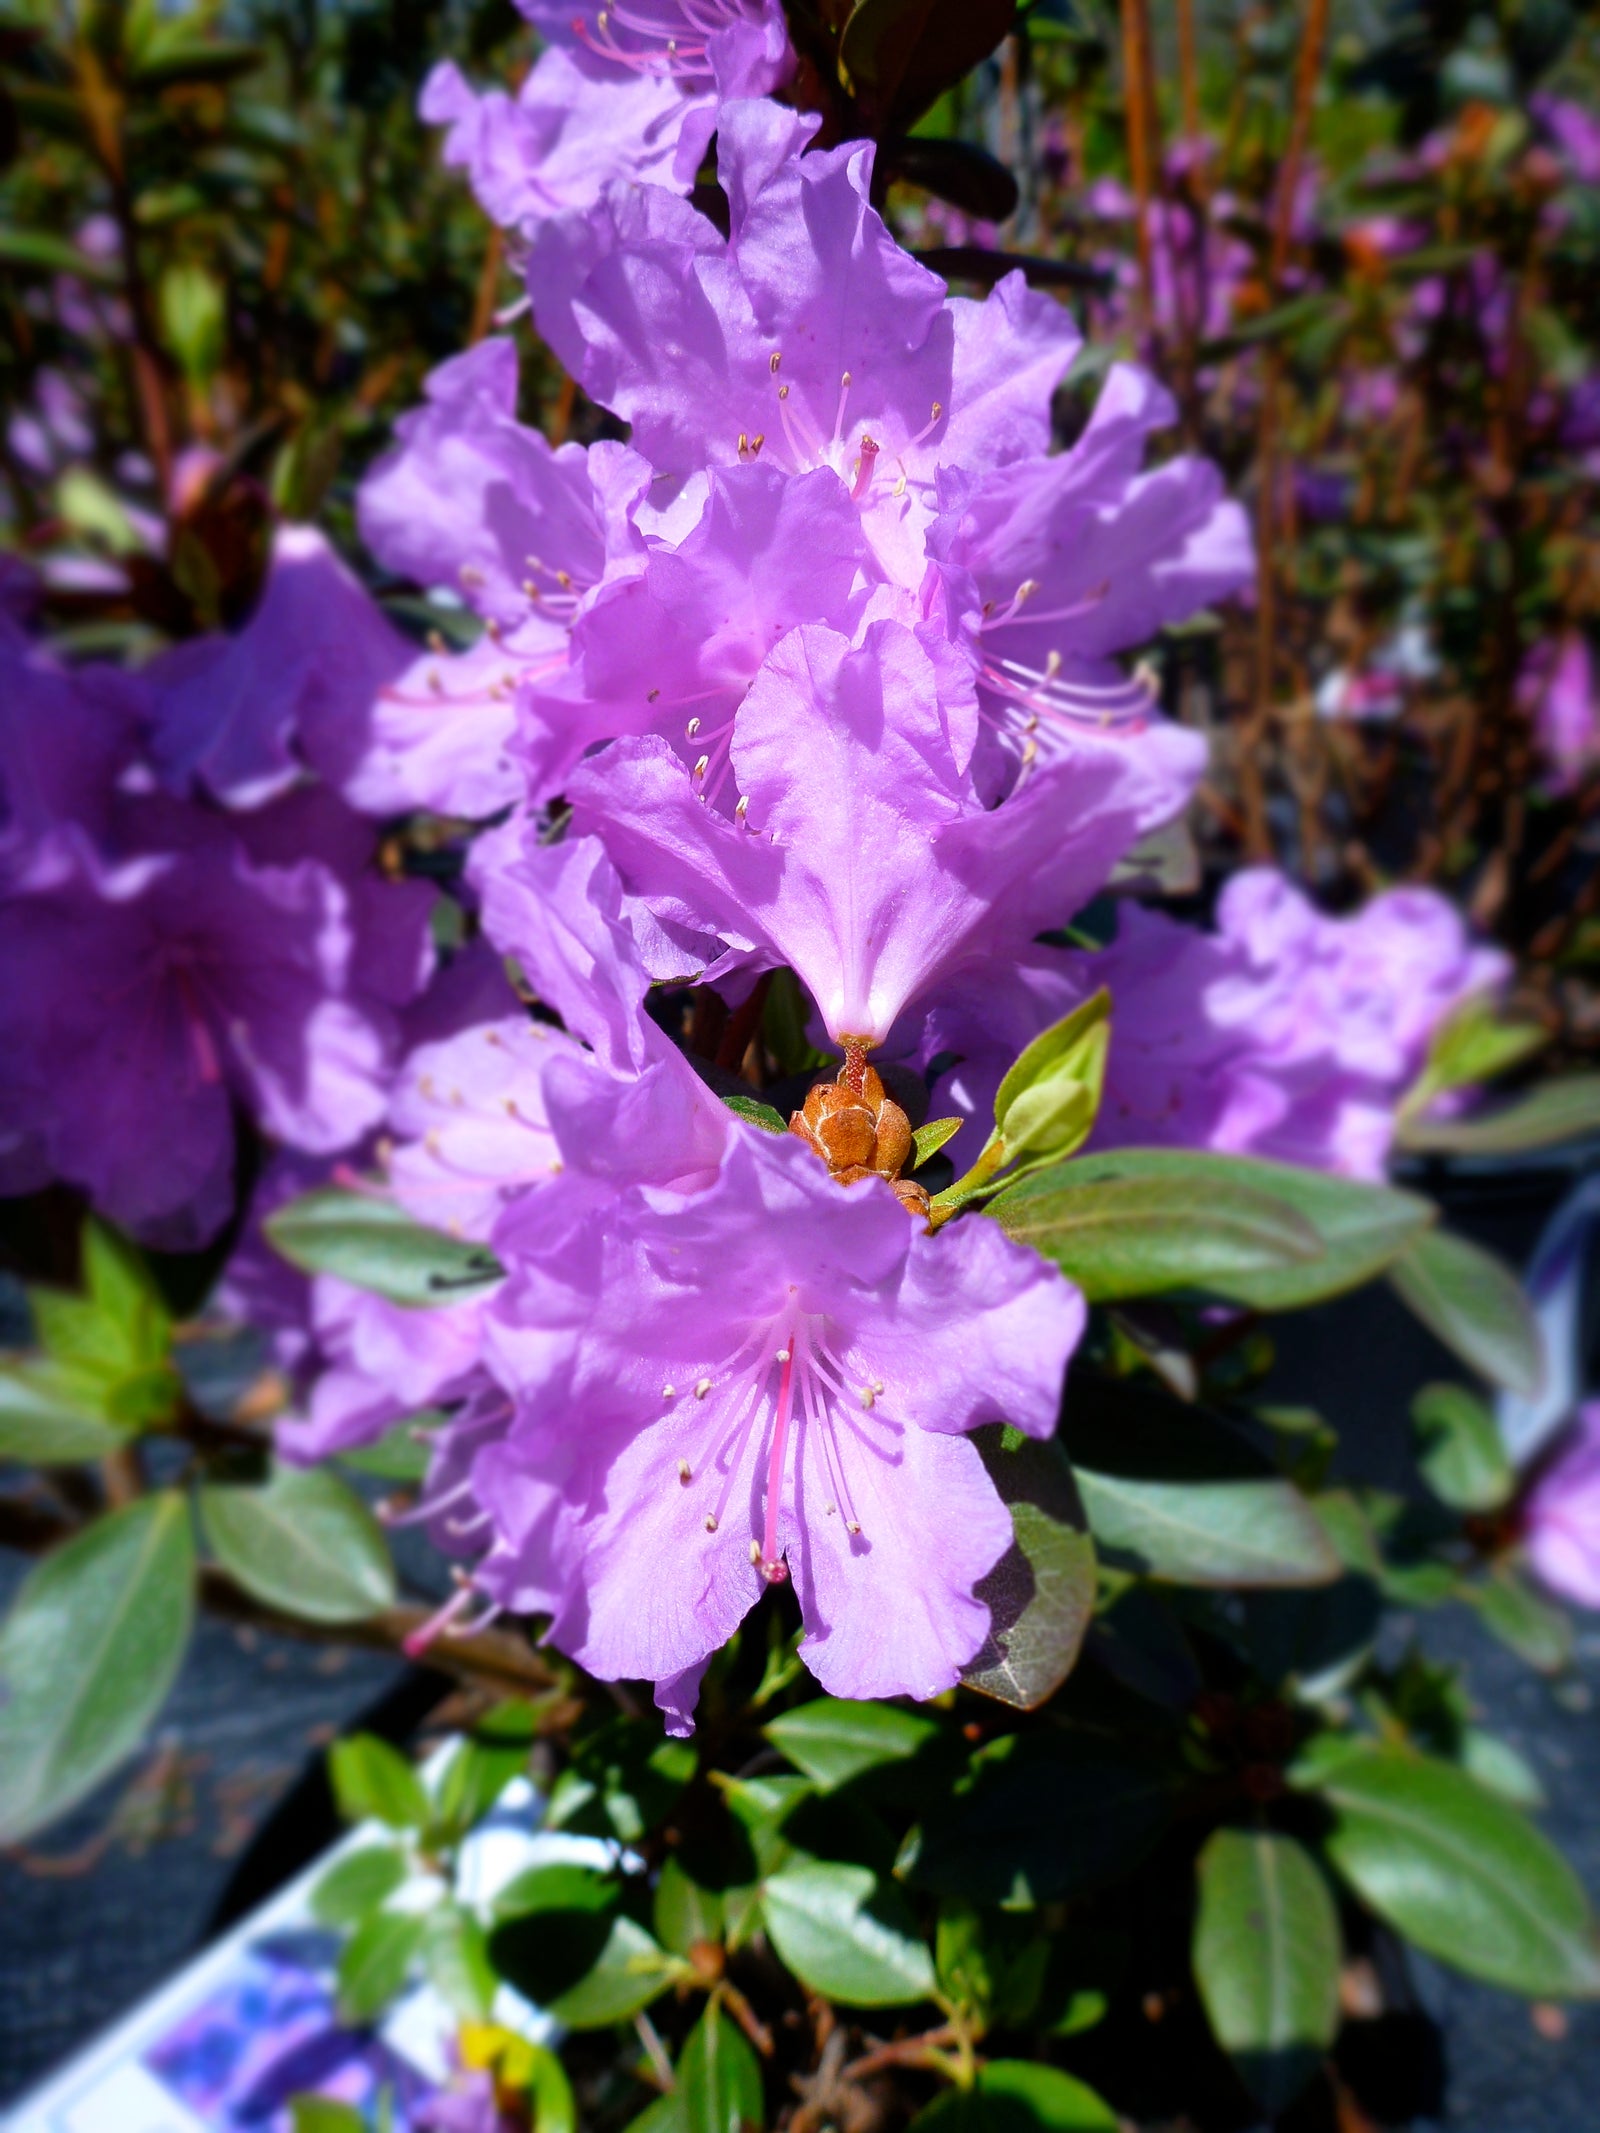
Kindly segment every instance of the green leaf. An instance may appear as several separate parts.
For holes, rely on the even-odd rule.
[[[395,1203],[372,1193],[325,1188],[304,1195],[269,1215],[263,1226],[270,1242],[286,1259],[306,1273],[329,1273],[404,1306],[420,1307],[448,1302],[500,1278],[503,1270],[486,1249],[413,1222]]]
[[[1524,1756],[1503,1739],[1476,1727],[1466,1727],[1461,1735],[1457,1756],[1464,1770],[1488,1791],[1518,1807],[1538,1812],[1549,1803],[1538,1775]]]
[[[352,1935],[342,1951],[337,1970],[337,1993],[341,2018],[350,2025],[361,2026],[374,2021],[401,1995],[428,1928],[428,1920],[424,1915],[379,1911],[369,1916]]]
[[[940,1895],[964,1896],[981,1903],[1024,1906],[1055,1901],[1118,1878],[1144,1857],[1168,1824],[1174,1800],[1168,1771],[1134,1747],[1074,1732],[1033,1736],[1005,1735],[976,1752],[950,1797],[928,1813],[906,1841],[896,1869],[915,1885]]]
[[[519,2040],[519,2069],[525,2066],[529,2093],[533,2106],[533,2123],[537,2133],[577,2133],[577,2107],[570,2081],[556,2052],[548,2047]]]
[[[1548,1673],[1560,1672],[1572,1658],[1573,1626],[1564,1611],[1536,1593],[1511,1566],[1502,1564],[1482,1585],[1471,1588],[1486,1629],[1533,1668]]]
[[[376,1735],[362,1733],[334,1742],[329,1750],[329,1772],[340,1813],[348,1821],[374,1820],[398,1830],[420,1830],[427,1824],[431,1813],[428,1797],[418,1773],[400,1751]]]
[[[292,2133],[369,2133],[367,2119],[355,2107],[336,2100],[310,2095],[301,2095],[291,2098]]]
[[[0,1367],[0,1459],[40,1465],[65,1465],[95,1459],[126,1444],[128,1435],[92,1411],[84,1412],[90,1402],[73,1396],[82,1379],[44,1360]]]
[[[1339,1871],[1371,1909],[1424,1951],[1486,1982],[1539,1998],[1600,1996],[1600,1961],[1593,1921],[1583,1889],[1564,1860],[1520,1814],[1457,1768],[1400,1751],[1374,1749],[1345,1756],[1309,1780],[1337,1817],[1326,1849]]]
[[[704,1887],[691,1876],[677,1856],[669,1856],[662,1868],[653,1899],[653,1921],[657,1940],[674,1953],[686,1955],[696,1943],[720,1944],[724,1931],[724,1902],[720,1890]]]
[[[533,1707],[523,1699],[508,1699],[477,1721],[471,1734],[458,1737],[437,1786],[436,1819],[453,1839],[473,1828],[487,1815],[512,1779],[526,1773],[537,1724]]]
[[[551,1793],[544,1822],[549,1829],[570,1829],[635,1844],[666,1819],[696,1771],[696,1754],[689,1742],[653,1738],[649,1729],[619,1718],[581,1741]]]
[[[766,2123],[760,2062],[748,2041],[730,2020],[716,1998],[712,1998],[682,2048],[676,2072],[687,2133],[745,2133],[745,2129],[758,2129]]]
[[[990,1611],[990,1629],[984,1645],[962,1671],[965,1685],[1021,1710],[1035,1709],[1055,1693],[1075,1665],[1093,1613],[1096,1581],[1095,1551],[1072,1470],[1058,1442],[1026,1439],[1008,1450],[999,1426],[977,1432],[974,1440],[1003,1501],[1012,1510],[1013,1545],[974,1590]]]
[[[811,1990],[851,2006],[874,2007],[902,2005],[929,1997],[936,1985],[931,1957],[900,1892],[864,1867],[831,1861],[798,1858],[764,1883],[761,1908],[769,1938],[782,1961]]]
[[[1436,1215],[1431,1203],[1417,1196],[1275,1162],[1186,1151],[1127,1149],[1083,1156],[1012,1189],[990,1209],[998,1216],[1006,1201],[1043,1188],[1082,1189],[1109,1181],[1155,1180],[1174,1188],[1171,1219],[1198,1222],[1242,1194],[1262,1194],[1279,1204],[1272,1218],[1281,1225],[1296,1215],[1316,1233],[1321,1253],[1295,1258],[1286,1250],[1275,1265],[1262,1264],[1223,1275],[1219,1262],[1203,1283],[1220,1296],[1261,1311],[1293,1310],[1359,1285],[1383,1269]]]
[[[1128,1556],[1143,1573],[1164,1582],[1206,1586],[1297,1587],[1331,1583],[1343,1567],[1312,1505],[1287,1481],[1266,1479],[1210,1482],[1152,1480],[1128,1475],[1097,1473],[1081,1465],[1075,1472],[1091,1528],[1100,1547]]]
[[[489,1957],[485,1933],[472,1912],[453,1902],[442,1905],[429,1914],[422,1952],[428,1979],[448,2007],[462,2020],[487,2020],[499,1981]]]
[[[1584,1138],[1600,1129],[1600,1075],[1586,1073],[1554,1078],[1538,1085],[1529,1095],[1499,1109],[1452,1119],[1413,1119],[1405,1125],[1401,1138],[1403,1147],[1415,1152],[1495,1155],[1527,1153]]]
[[[121,281],[120,263],[113,259],[98,259],[82,251],[67,239],[51,232],[23,229],[13,226],[0,226],[0,264],[8,268],[23,268],[53,275],[66,274],[99,286],[114,286]]]
[[[397,1423],[371,1444],[338,1453],[339,1465],[376,1478],[399,1483],[416,1483],[424,1479],[433,1453],[428,1437],[447,1418],[443,1409],[424,1409]]]
[[[1218,1829],[1208,1840],[1197,1861],[1199,1900],[1193,1940],[1193,1971],[1215,2036],[1234,2061],[1247,2088],[1269,2116],[1275,2116],[1306,2086],[1337,2031],[1341,1943],[1335,1904],[1318,1867],[1293,1837],[1262,1830]]]
[[[1109,2105],[1088,2086],[1053,2066],[1018,2060],[993,2060],[980,2068],[972,2089],[948,2088],[911,2121],[915,2133],[1115,2133],[1121,2122]]]
[[[1469,1512],[1493,1511],[1508,1501],[1516,1482],[1493,1415],[1467,1388],[1443,1382],[1425,1386],[1412,1400],[1411,1416],[1422,1445],[1419,1467],[1435,1495],[1453,1508]]]
[[[311,1910],[318,1923],[332,1927],[352,1926],[383,1904],[407,1878],[408,1869],[405,1854],[392,1844],[362,1844],[336,1861],[316,1882],[310,1897]]]
[[[1088,1175],[1082,1163],[1040,1172],[1003,1192],[988,1209],[1008,1235],[1054,1261],[1092,1302],[1108,1302],[1190,1288],[1229,1297],[1238,1278],[1275,1269],[1287,1261],[1313,1262],[1320,1253],[1315,1232],[1285,1203],[1243,1184],[1232,1184],[1225,1194],[1180,1177]]]
[[[102,1518],[41,1561],[25,1579],[0,1633],[0,1842],[15,1843],[65,1812],[137,1748],[166,1698],[184,1653],[193,1615],[194,1546],[187,1504],[177,1491],[161,1491]]]
[[[202,1523],[220,1564],[253,1598],[305,1620],[333,1623],[365,1620],[395,1603],[395,1578],[387,1541],[368,1507],[337,1476],[326,1470],[277,1467],[264,1485],[207,1485],[198,1492]]]
[[[1545,1369],[1542,1338],[1537,1320],[1515,1275],[1497,1258],[1461,1237],[1437,1230],[1413,1239],[1389,1270],[1390,1281],[1413,1313],[1446,1347],[1489,1381],[1532,1399],[1540,1393]]]
[[[918,1713],[884,1703],[822,1697],[800,1706],[766,1725],[763,1732],[822,1793],[830,1793],[871,1768],[912,1757],[939,1731],[934,1721]]]
[[[1434,1031],[1421,1075],[1401,1103],[1396,1132],[1401,1147],[1415,1146],[1410,1134],[1418,1128],[1426,1136],[1427,1122],[1420,1116],[1441,1093],[1483,1083],[1546,1046],[1547,1033],[1535,1024],[1504,1024],[1497,1019],[1497,1005],[1492,996],[1479,994],[1467,1000]]]
[[[913,1131],[914,1150],[911,1165],[913,1171],[919,1168],[943,1147],[967,1123],[961,1116],[928,1122]]]
[[[550,2003],[550,2014],[572,2029],[598,2028],[629,2019],[688,1973],[686,1964],[662,1949],[645,1929],[624,1914],[615,1917],[597,1959],[581,1980]]]
[[[722,1100],[727,1107],[742,1119],[769,1133],[784,1134],[789,1130],[786,1120],[778,1110],[752,1096],[724,1095]]]
[[[171,1334],[171,1319],[144,1257],[127,1241],[99,1220],[90,1216],[82,1232],[82,1255],[85,1289],[93,1306],[121,1331],[125,1355],[132,1363],[151,1365],[165,1362]]]

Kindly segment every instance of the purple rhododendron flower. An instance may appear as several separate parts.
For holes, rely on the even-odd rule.
[[[1522,707],[1531,715],[1536,743],[1554,791],[1567,794],[1577,789],[1600,762],[1600,695],[1590,643],[1583,629],[1571,628],[1557,638],[1536,647],[1525,663],[1518,691]]]
[[[680,1731],[699,1667],[728,1637],[768,1583],[792,1577],[807,1630],[800,1654],[829,1691],[848,1696],[933,1695],[953,1685],[989,1630],[988,1610],[972,1589],[1010,1545],[1010,1520],[966,1431],[999,1420],[1041,1437],[1053,1430],[1065,1364],[1083,1328],[1083,1301],[1057,1272],[983,1223],[929,1238],[875,1179],[842,1190],[800,1144],[742,1129],[710,1189],[666,1208],[637,1193],[598,1214],[578,1246],[523,1280],[505,1306],[530,1324],[583,1321],[568,1369],[524,1393],[496,1465],[524,1475],[523,1530],[516,1559],[492,1575],[502,1591],[520,1598],[525,1581],[556,1596],[550,1639],[597,1675],[663,1682]]]
[[[944,283],[897,246],[869,201],[872,148],[863,142],[800,156],[818,121],[766,103],[738,102],[722,109],[718,134],[719,175],[732,207],[728,240],[684,202],[655,188],[613,192],[591,219],[547,225],[533,246],[528,277],[540,328],[591,396],[631,421],[633,446],[661,471],[682,475],[757,458],[793,474],[829,467],[848,487],[884,573],[915,591],[922,577],[922,533],[934,514],[934,475],[941,464],[985,470],[1049,448],[1049,395],[1080,343],[1063,307],[1009,275],[983,303],[947,297]]]
[[[1524,1505],[1525,1545],[1529,1563],[1543,1582],[1556,1594],[1587,1608],[1600,1608],[1600,1401],[1588,1401],[1580,1408],[1571,1434],[1537,1480]]]
[[[1132,904],[1121,907],[1116,942],[1093,954],[1036,949],[1009,972],[978,972],[939,996],[913,1041],[898,1032],[895,1049],[960,1058],[936,1086],[934,1104],[972,1121],[949,1143],[956,1163],[973,1160],[987,1134],[999,1079],[1022,1046],[1103,986],[1111,993],[1111,1037],[1102,1101],[1089,1147],[1174,1146],[1269,1158],[1380,1182],[1391,1147],[1397,1103],[1420,1072],[1432,1033],[1465,1000],[1503,984],[1510,966],[1500,952],[1474,945],[1453,905],[1429,890],[1390,891],[1350,918],[1326,918],[1283,874],[1260,867],[1233,877],[1219,901],[1216,930],[1208,934]]]
[[[1116,860],[1142,832],[1179,809],[1204,755],[1197,737],[1167,727],[1138,752],[1104,749],[1039,770],[998,809],[983,807],[966,774],[975,723],[970,693],[943,701],[939,674],[915,635],[897,622],[872,622],[859,645],[814,625],[793,632],[767,661],[745,701],[729,749],[740,801],[731,821],[701,804],[674,755],[658,740],[621,741],[576,771],[568,784],[578,828],[600,828],[629,892],[643,900],[664,930],[661,975],[682,974],[689,952],[673,943],[700,940],[704,975],[714,980],[737,968],[789,963],[804,980],[833,1038],[882,1043],[905,1006],[962,965],[1021,953],[1039,931],[1063,922],[1102,885]]]
[[[374,699],[412,660],[413,651],[316,529],[289,526],[278,531],[261,600],[238,634],[198,638],[167,655],[150,670],[150,748],[155,767],[174,791],[198,786],[232,807],[252,808],[287,791],[313,769],[337,784],[359,755]]]
[[[70,831],[97,840],[109,834],[116,782],[134,756],[146,696],[137,678],[102,664],[71,670],[32,643],[19,623],[0,612],[0,889],[42,885],[51,874],[72,871]]]
[[[567,666],[572,628],[600,587],[643,566],[643,542],[632,521],[647,492],[651,471],[637,455],[617,444],[557,447],[516,421],[517,359],[511,341],[492,338],[434,370],[427,382],[427,400],[397,423],[397,441],[364,479],[357,506],[364,540],[387,569],[467,602],[485,623],[485,634],[471,651],[451,655],[437,649],[414,661],[373,706],[367,747],[341,779],[351,803],[377,814],[423,806],[470,818],[484,818],[524,794],[524,777],[508,753],[518,689],[552,681]]]
[[[940,474],[938,519],[927,535],[950,609],[978,676],[980,708],[986,730],[1012,757],[1073,751],[1086,731],[1143,725],[1154,708],[1150,685],[1125,678],[1109,657],[1249,583],[1255,567],[1252,537],[1242,508],[1223,497],[1220,472],[1207,461],[1182,456],[1147,474],[1140,471],[1148,436],[1176,420],[1171,398],[1145,372],[1114,365],[1083,437],[1067,454],[1024,458],[976,477],[964,470]],[[1003,768],[995,763],[984,783],[1003,783]]]
[[[223,1224],[231,1204],[235,1101],[242,1102],[268,1134],[312,1154],[347,1148],[381,1120],[396,1034],[394,1010],[422,986],[431,960],[426,921],[432,892],[363,875],[370,835],[324,795],[307,791],[231,823],[158,797],[123,802],[113,855],[63,832],[48,880],[0,908],[0,1074],[7,1116],[45,1156],[54,1174],[80,1185],[104,1212],[151,1243],[198,1244]]]
[[[630,0],[626,8],[574,9],[570,0],[522,0],[522,9],[549,45],[516,94],[475,92],[451,61],[438,64],[424,85],[418,110],[425,121],[446,126],[445,162],[465,169],[481,207],[500,226],[531,232],[549,216],[592,208],[609,185],[654,183],[688,193],[709,145],[722,102],[764,95],[786,81],[795,64],[778,0]]]

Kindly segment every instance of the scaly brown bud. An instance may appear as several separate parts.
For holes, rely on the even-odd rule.
[[[873,1174],[888,1180],[910,1212],[926,1216],[929,1201],[923,1188],[898,1177],[913,1148],[913,1134],[907,1114],[886,1092],[877,1070],[849,1059],[833,1084],[816,1084],[808,1093],[802,1109],[792,1114],[789,1129],[808,1143],[827,1165],[832,1176],[843,1185]]]

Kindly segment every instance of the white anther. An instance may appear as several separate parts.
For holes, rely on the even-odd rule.
[[[693,716],[688,722],[686,728],[686,738],[694,738],[700,730],[702,722],[699,716]]]
[[[715,1533],[718,1529],[718,1520],[715,1514],[706,1514],[704,1521],[704,1530],[708,1533]]]
[[[753,1566],[759,1566],[762,1562],[762,1549],[759,1541],[752,1539],[749,1545],[749,1558]]]
[[[1063,664],[1062,655],[1059,650],[1053,650],[1048,653],[1045,668],[1045,679],[1047,683],[1053,681],[1059,673]]]
[[[692,775],[697,782],[705,776],[709,766],[709,754],[703,754],[696,761]]]
[[[697,1380],[694,1389],[695,1397],[699,1400],[703,1400],[712,1388],[713,1380],[708,1376],[704,1376]]]
[[[790,1361],[791,1357],[791,1351],[787,1347],[776,1350],[776,1360],[781,1363],[786,1363]]]
[[[678,1476],[681,1482],[686,1484],[692,1480],[692,1472],[690,1464],[686,1458],[681,1457],[676,1461]]]
[[[676,1399],[675,1387],[669,1383],[662,1388],[662,1397],[664,1401],[670,1402]]]
[[[866,1386],[861,1389],[859,1397],[861,1406],[866,1410],[871,1410],[874,1405],[876,1395],[873,1386]]]
[[[747,817],[749,805],[749,796],[741,796],[734,811],[736,820],[743,823]]]
[[[851,1520],[847,1522],[847,1531],[853,1536],[859,1536],[862,1531],[862,1527],[859,1521]]]
[[[772,374],[776,374],[781,364],[781,352],[774,351],[769,358],[769,369]]]

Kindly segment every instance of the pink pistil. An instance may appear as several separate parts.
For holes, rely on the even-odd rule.
[[[768,1583],[782,1583],[787,1576],[787,1567],[778,1553],[778,1520],[791,1409],[795,1348],[798,1332],[797,1328],[790,1333],[784,1351],[769,1469],[760,1571]]]

